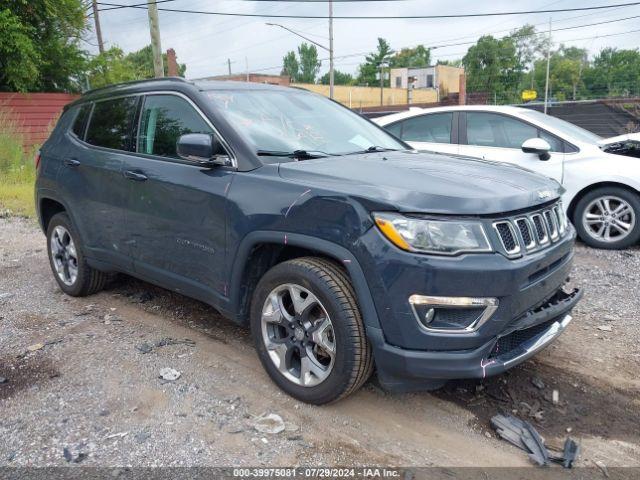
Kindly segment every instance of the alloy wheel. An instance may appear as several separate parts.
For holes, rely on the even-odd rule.
[[[622,198],[614,196],[602,196],[590,202],[584,212],[582,221],[584,228],[588,234],[596,240],[609,243],[619,241],[625,238],[634,230],[636,218],[634,210],[630,204]]]
[[[334,366],[336,351],[336,345],[333,326],[327,311],[318,298],[306,288],[296,284],[284,284],[274,288],[267,297],[262,309],[261,322],[262,337],[270,359],[282,375],[294,384],[306,387],[312,387],[318,385],[328,378]]]
[[[71,286],[75,283],[78,275],[78,261],[76,248],[73,240],[69,232],[65,227],[59,225],[54,228],[50,241],[50,246],[52,259],[56,273],[61,281],[66,285]]]

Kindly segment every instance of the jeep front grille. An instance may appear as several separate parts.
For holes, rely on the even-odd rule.
[[[550,207],[534,211],[512,218],[501,219],[492,223],[500,242],[501,246],[506,254],[511,257],[541,249],[557,241],[567,233],[567,221],[560,202]]]

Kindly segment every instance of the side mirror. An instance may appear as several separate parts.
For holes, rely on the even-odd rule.
[[[531,138],[524,141],[521,148],[523,152],[528,153],[533,153],[538,155],[540,160],[546,161],[550,159],[550,155],[551,147],[548,142],[541,138]]]
[[[193,133],[191,134],[185,134],[179,137],[177,144],[177,153],[180,158],[206,166],[229,166],[230,160],[226,152],[221,144],[213,134]]]

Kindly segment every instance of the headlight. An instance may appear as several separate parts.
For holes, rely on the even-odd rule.
[[[375,213],[374,218],[378,227],[387,238],[398,247],[408,251],[448,255],[452,255],[463,252],[481,252],[492,251],[481,222],[461,220],[437,220],[414,218],[392,213]]]

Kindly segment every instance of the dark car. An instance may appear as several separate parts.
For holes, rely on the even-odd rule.
[[[363,117],[321,96],[297,89],[230,82],[190,82],[174,78],[118,85],[89,92],[67,107],[41,152],[35,191],[40,224],[46,233],[51,266],[61,290],[72,296],[88,295],[103,288],[110,272],[122,272],[208,303],[234,322],[250,326],[259,356],[271,379],[290,395],[317,405],[344,397],[359,388],[375,369],[382,385],[396,391],[439,388],[447,379],[483,377],[499,373],[525,360],[554,340],[571,320],[569,313],[580,297],[580,291],[563,291],[571,267],[575,234],[558,200],[563,188],[554,181],[520,168],[435,154],[418,153]]]

